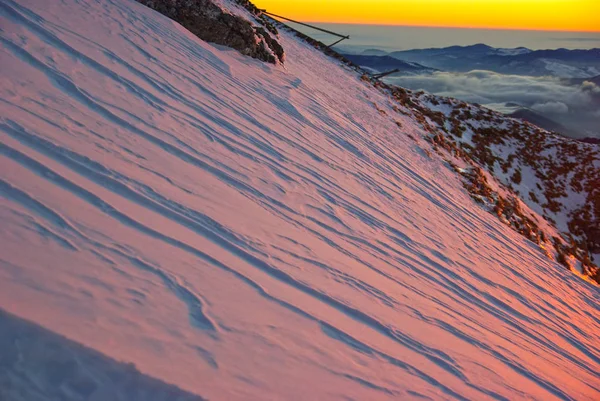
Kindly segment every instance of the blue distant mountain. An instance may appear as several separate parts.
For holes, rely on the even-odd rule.
[[[600,87],[600,75],[594,77],[580,78],[571,78],[566,81],[572,84],[581,84],[586,81],[591,82]]]
[[[479,97],[487,100],[488,107],[496,107],[506,114],[532,123],[550,131],[558,132],[570,137],[596,137],[600,136],[597,111],[600,107],[600,91],[589,86],[584,87],[585,80],[600,87],[600,49],[580,50],[557,49],[553,50],[532,50],[524,47],[510,48],[496,48],[482,44],[468,46],[457,46],[389,52],[371,48],[355,55],[346,55],[350,60],[366,69],[381,72],[396,69],[401,70],[392,79],[394,83],[411,89],[457,97],[468,101]],[[477,74],[477,81],[482,82],[492,75],[498,75],[499,83],[486,85],[490,93],[479,93],[480,87],[457,87],[452,79],[475,70],[485,70],[493,73]],[[527,88],[516,87],[507,75],[542,77],[528,81],[529,90],[542,91],[532,96],[527,95]],[[577,102],[573,96],[557,100],[554,90],[548,90],[548,97],[543,97],[543,90],[547,85],[568,88],[567,92],[580,94]],[[513,92],[506,89],[512,85]]]
[[[385,56],[389,53],[383,50],[377,49],[373,48],[375,49],[367,49],[362,52],[361,55],[370,56]]]
[[[419,49],[387,53],[386,55],[403,61],[420,64],[426,67],[452,72],[466,72],[474,70],[487,70],[505,74],[537,76],[552,76],[568,78],[585,78],[600,75],[600,49],[578,50],[559,49],[551,50],[532,50],[522,47],[508,49],[496,48],[483,44],[478,44],[470,46],[454,46],[442,48]]]
[[[370,55],[360,54],[362,55],[344,54],[345,57],[356,64],[366,69],[378,72],[390,71],[391,70],[398,69],[400,74],[408,75],[417,74],[424,74],[431,73],[438,70],[437,69],[425,66],[418,63],[403,61],[393,57],[385,55]]]

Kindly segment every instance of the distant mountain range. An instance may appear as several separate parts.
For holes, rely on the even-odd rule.
[[[566,136],[575,138],[579,141],[592,144],[600,145],[600,138],[592,137],[581,137],[582,133],[567,127],[566,126],[555,121],[549,117],[541,113],[525,107],[521,107],[511,113],[506,113],[507,116],[525,121],[551,132],[555,132]]]
[[[505,74],[537,76],[552,76],[566,78],[586,78],[600,75],[600,49],[578,50],[559,49],[553,50],[533,50],[521,47],[511,49],[497,48],[482,44],[467,46],[454,46],[443,48],[418,49],[402,51],[388,52],[376,49],[365,50],[360,56],[370,56],[370,64],[375,64],[377,60],[372,57],[390,57],[410,63],[418,63],[424,67],[451,72],[466,72],[474,70],[487,70]]]
[[[346,54],[347,58],[368,70],[380,72],[398,69],[394,83],[414,89],[423,89],[432,93],[438,93],[470,100],[461,96],[479,88],[459,88],[438,84],[445,82],[443,78],[415,80],[419,75],[426,76],[438,73],[464,74],[477,70],[484,70],[505,76],[513,75],[535,77],[547,81],[540,82],[540,87],[534,89],[535,85],[531,83],[532,90],[547,91],[550,97],[532,100],[522,94],[527,88],[515,88],[515,99],[506,99],[506,86],[500,86],[505,92],[500,95],[494,91],[494,87],[490,85],[490,97],[483,93],[477,94],[490,99],[502,99],[497,102],[489,101],[493,109],[505,102],[499,109],[508,115],[531,123],[550,131],[557,132],[569,137],[577,138],[596,137],[600,134],[597,114],[593,110],[600,110],[600,91],[589,86],[584,87],[583,82],[588,81],[600,87],[600,49],[580,50],[557,49],[553,50],[533,50],[523,47],[511,48],[496,48],[483,44],[468,46],[460,46],[388,52],[378,49],[368,49],[359,54]],[[589,102],[582,104],[572,95],[565,93],[564,100],[557,96],[559,85],[569,88],[577,87],[580,95],[589,98]],[[544,102],[562,107],[564,111],[557,113],[550,107],[544,107]],[[478,77],[481,81],[486,78]]]
[[[600,137],[593,137],[588,135],[599,135],[600,123],[597,117],[590,116],[589,113],[578,113],[578,110],[572,110],[573,117],[563,123],[557,122],[555,116],[517,104],[513,104],[507,103],[506,106],[514,106],[515,110],[506,115],[532,123],[548,131],[556,132],[569,137],[576,138],[587,143],[600,144]],[[600,111],[600,92],[589,90],[589,98],[591,103],[588,108],[591,110],[595,109]],[[600,87],[600,76],[584,79],[571,79],[566,81],[571,85],[581,85],[584,81],[591,82]]]
[[[584,138],[579,140],[582,142],[592,144],[600,145],[600,138]]]
[[[572,78],[567,80],[569,83],[577,85],[581,84],[585,81],[594,83],[595,85],[600,86],[600,75],[594,77],[580,78]]]
[[[431,73],[439,70],[419,64],[419,63],[403,61],[390,56],[368,55],[360,54],[362,55],[345,54],[345,57],[354,63],[364,68],[378,72],[390,71],[391,70],[398,69],[400,74],[418,74]]]
[[[525,107],[522,107],[511,113],[507,114],[508,116],[529,122],[535,125],[548,131],[561,133],[568,136],[573,137],[579,136],[579,133],[573,132],[569,129],[563,125],[540,113]]]

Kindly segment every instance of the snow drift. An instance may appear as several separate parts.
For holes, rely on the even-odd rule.
[[[2,0],[0,4],[0,220],[0,305],[5,311],[38,326],[35,336],[18,349],[35,348],[35,340],[80,343],[64,351],[81,363],[70,363],[69,375],[87,374],[85,392],[50,376],[52,369],[15,374],[13,362],[0,365],[1,388],[14,399],[45,399],[57,393],[64,400],[95,399],[123,390],[112,371],[138,372],[149,379],[136,381],[179,396],[212,399],[325,399],[594,400],[600,393],[599,290],[548,259],[540,249],[473,202],[452,168],[434,154],[423,127],[409,115],[397,114],[391,97],[359,79],[359,75],[283,30],[278,39],[287,53],[285,65],[271,65],[198,39],[178,24],[132,0],[67,0],[56,2]],[[0,328],[8,334],[0,347],[1,362],[20,338],[18,320],[1,317]],[[27,392],[25,377],[56,389]],[[252,20],[246,11],[224,0],[223,6]],[[104,357],[88,365],[90,349]],[[45,359],[30,351],[20,356]],[[36,367],[30,360],[19,368]]]

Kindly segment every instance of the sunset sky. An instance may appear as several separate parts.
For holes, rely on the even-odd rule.
[[[600,31],[600,0],[255,0],[256,5],[267,10],[287,17],[304,21],[396,25],[493,28],[577,31]]]

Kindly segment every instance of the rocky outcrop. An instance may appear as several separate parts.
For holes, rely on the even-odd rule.
[[[570,269],[580,270],[583,275],[600,284],[600,195],[600,148],[596,145],[584,143],[545,131],[531,124],[505,116],[486,108],[457,100],[409,90],[374,81],[375,86],[385,90],[413,116],[429,134],[428,139],[438,149],[443,149],[457,158],[468,163],[473,168],[456,170],[465,178],[467,190],[473,198],[494,213],[506,224],[530,240],[545,247],[544,243],[551,243],[555,250],[556,260]],[[534,210],[561,234],[561,238],[548,235],[518,207],[517,198]],[[482,171],[486,171],[515,196],[506,198],[491,190]],[[370,82],[374,80],[365,75],[363,80]]]
[[[139,2],[179,23],[202,40],[230,47],[237,50],[243,54],[266,62],[275,63],[284,61],[284,50],[277,40],[273,38],[268,31],[239,16],[230,13],[220,7],[211,0],[136,0]]]

